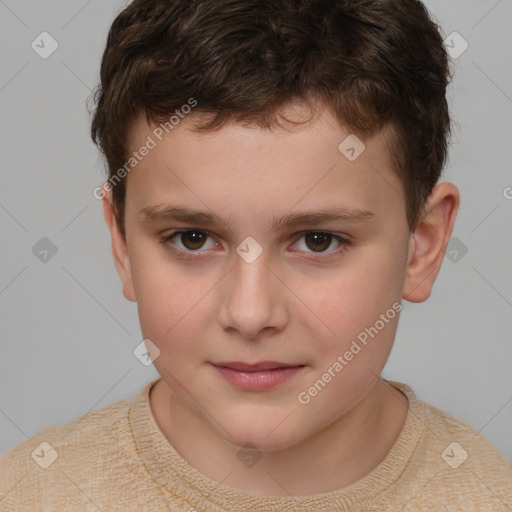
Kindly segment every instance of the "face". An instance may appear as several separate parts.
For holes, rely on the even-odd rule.
[[[326,109],[312,123],[290,130],[267,131],[250,125],[230,124],[214,133],[193,134],[189,117],[159,141],[142,116],[137,122],[131,138],[132,150],[142,147],[151,136],[157,144],[127,176],[126,217],[126,255],[120,271],[126,298],[137,301],[142,334],[161,350],[153,364],[183,405],[232,445],[243,446],[249,442],[264,450],[285,449],[308,438],[348,412],[372,385],[386,363],[395,336],[410,250],[410,238],[401,183],[391,166],[386,129],[365,142],[365,150],[352,162],[338,148],[350,132],[339,127],[334,117]],[[205,212],[194,219],[170,215],[177,208]],[[257,373],[234,363],[254,364],[274,361]],[[305,213],[340,213],[324,220],[296,216]],[[296,107],[287,117],[303,119],[307,114]],[[289,369],[267,369],[271,364]],[[282,221],[296,218],[296,224]]]

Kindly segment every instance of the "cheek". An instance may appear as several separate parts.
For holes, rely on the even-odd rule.
[[[132,266],[132,273],[137,302],[140,323],[143,336],[150,339],[158,346],[169,347],[178,341],[182,344],[186,342],[188,347],[194,339],[198,339],[197,333],[203,323],[201,319],[207,315],[206,308],[208,301],[208,292],[215,283],[212,277],[206,275],[193,277],[185,272],[182,266],[170,263],[163,258],[151,258],[146,254],[134,254]]]
[[[308,320],[316,316],[318,325],[325,334],[324,339],[340,339],[349,340],[368,325],[372,325],[393,303],[401,298],[399,281],[400,267],[395,256],[388,251],[383,250],[382,246],[369,246],[351,257],[350,261],[346,260],[346,265],[341,264],[338,271],[334,270],[324,277],[315,279],[309,279],[303,283],[302,289],[308,290],[303,302],[309,307]]]
[[[308,281],[308,299],[303,301],[317,314],[318,319],[309,312],[302,317],[300,330],[309,332],[309,338],[314,346],[316,372],[307,385],[320,387],[321,393],[313,400],[316,404],[311,408],[323,415],[321,404],[325,406],[331,402],[351,404],[368,387],[381,372],[389,356],[397,329],[401,295],[399,286],[395,283],[400,264],[390,247],[380,245],[362,250],[336,274],[334,278]],[[312,328],[313,323],[319,330],[315,333]],[[324,390],[322,382],[328,382]],[[313,386],[312,393],[318,392]]]
[[[159,279],[154,283],[144,282],[145,292],[138,304],[138,311],[141,330],[143,337],[152,341],[159,349],[159,355],[153,362],[156,369],[174,389],[175,382],[188,382],[188,378],[203,362],[204,346],[201,342],[204,338],[205,323],[208,319],[205,306],[200,302],[204,294],[191,292],[185,281],[179,280],[167,283]]]

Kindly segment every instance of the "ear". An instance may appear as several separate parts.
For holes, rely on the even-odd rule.
[[[456,186],[451,183],[440,183],[434,187],[425,206],[423,215],[410,239],[409,252],[409,258],[403,292],[403,298],[411,302],[423,302],[430,296],[434,282],[440,270],[448,243],[450,239],[460,202],[459,192]]]
[[[113,204],[112,191],[104,186],[102,189],[104,216],[111,235],[112,245],[112,251],[115,265],[123,285],[123,293],[126,299],[133,302],[136,302],[135,290],[133,284],[130,261],[125,237],[121,234],[115,208]]]

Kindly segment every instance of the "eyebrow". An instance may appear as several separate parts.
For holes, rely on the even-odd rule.
[[[341,207],[337,209],[323,209],[312,211],[312,210],[296,213],[289,213],[280,218],[273,217],[270,231],[275,232],[288,228],[295,227],[301,225],[311,225],[318,224],[329,221],[345,221],[366,222],[375,217],[375,213],[366,209],[351,207]],[[139,211],[139,218],[143,223],[150,222],[177,221],[197,226],[201,225],[210,226],[223,224],[228,226],[229,222],[224,221],[217,215],[211,212],[180,206],[168,206],[162,207],[157,205],[143,208]]]

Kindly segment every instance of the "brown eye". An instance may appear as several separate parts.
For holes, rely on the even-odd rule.
[[[212,249],[219,246],[212,234],[206,230],[190,229],[180,229],[172,232],[161,239],[161,243],[169,250],[176,254],[181,258],[186,259],[194,259],[200,257],[208,256],[210,252],[204,249]],[[329,232],[311,231],[302,232],[300,239],[295,244],[293,251],[299,250],[301,252],[306,254],[305,258],[315,261],[324,261],[328,258],[337,256],[348,249],[351,244],[350,240],[338,235]],[[331,248],[333,241],[338,244]],[[212,245],[208,246],[208,238]]]
[[[211,236],[208,232],[201,230],[189,229],[187,230],[177,230],[171,233],[162,239],[162,244],[170,246],[175,246],[182,252],[189,252],[195,251],[204,252],[199,249],[204,249],[204,245]],[[211,248],[210,246],[205,248]]]
[[[314,232],[310,232],[305,235],[306,244],[310,249],[321,252],[329,248],[331,244],[332,239],[332,235],[328,233]]]
[[[205,233],[198,231],[189,231],[180,233],[180,240],[187,249],[193,250],[197,250],[201,248],[204,243],[207,236]]]
[[[306,254],[305,258],[315,261],[324,261],[328,258],[339,256],[348,249],[351,244],[350,240],[339,235],[328,232],[312,231],[302,232],[301,236],[295,244],[295,249],[305,253]],[[338,245],[331,247],[333,241]]]

